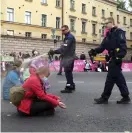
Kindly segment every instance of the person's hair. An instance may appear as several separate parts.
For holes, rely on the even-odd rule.
[[[14,70],[18,68],[22,65],[22,61],[18,60],[16,60],[13,64],[12,70]]]
[[[63,25],[61,28],[69,29],[68,25]]]
[[[47,74],[45,73],[49,72],[49,68],[47,66],[43,66],[43,67],[38,68],[36,72],[36,74],[40,75],[41,74]]]
[[[105,19],[107,20],[115,25],[115,21],[113,17],[109,17]]]

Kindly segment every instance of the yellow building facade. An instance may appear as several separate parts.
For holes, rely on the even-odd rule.
[[[125,11],[117,9],[117,3],[113,0],[57,0],[5,0],[1,0],[1,34],[6,35],[22,36],[40,38],[47,39],[51,39],[56,37],[59,40],[61,40],[61,33],[60,29],[62,24],[70,25],[69,26],[70,28],[72,33],[76,36],[77,41],[90,42],[99,42],[102,40],[103,36],[103,31],[104,27],[103,22],[105,17],[106,18],[112,16],[115,20],[116,25],[117,25],[122,28],[126,31],[126,36],[128,40],[132,40],[132,13]],[[127,47],[131,47],[130,45]]]

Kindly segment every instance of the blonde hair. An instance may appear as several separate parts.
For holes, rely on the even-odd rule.
[[[49,73],[49,67],[45,66],[38,68],[36,72],[36,74],[40,74],[38,75],[43,74]]]

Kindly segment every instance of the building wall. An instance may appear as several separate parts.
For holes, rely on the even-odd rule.
[[[41,4],[41,0],[33,0],[33,2],[28,2],[24,0],[13,0],[2,0],[1,7],[2,7],[1,12],[1,26],[2,24],[1,34],[6,35],[7,35],[7,30],[14,30],[14,35],[19,36],[25,36],[25,32],[32,32],[32,37],[41,38],[41,34],[47,34],[47,38],[49,39],[53,38],[51,36],[52,34],[51,29],[56,27],[56,17],[60,17],[62,19],[61,17],[62,13],[62,8],[56,8],[56,0],[47,0],[47,5],[45,5]],[[115,18],[115,22],[117,22],[117,15],[121,16],[120,17],[120,24],[115,23],[120,27],[123,28],[126,32],[126,36],[130,41],[130,32],[132,32],[132,27],[130,27],[130,19],[132,19],[132,13],[121,11],[123,10],[117,10],[116,4],[103,0],[81,0],[77,2],[77,0],[75,0],[75,11],[71,11],[70,8],[70,0],[64,0],[64,24],[66,24],[70,26],[70,18],[74,18],[76,20],[75,23],[75,28],[76,32],[73,32],[73,33],[78,41],[82,41],[82,38],[86,38],[87,43],[88,42],[93,42],[94,39],[95,41],[99,43],[102,39],[101,34],[99,31],[102,27],[103,20],[102,17],[102,9],[106,10],[105,11],[105,16],[106,18],[110,16],[110,12],[113,12],[113,17]],[[14,22],[7,22],[7,7],[12,8],[14,8]],[[31,16],[31,25],[29,25],[25,24],[25,19],[24,21],[25,15],[25,11],[29,11],[32,13]],[[41,24],[41,14],[46,14],[47,16],[47,27],[42,27]],[[87,22],[86,29],[87,34],[83,34],[81,33],[82,29],[82,20],[83,18]],[[92,35],[92,23],[96,23],[96,34],[98,35]],[[82,14],[82,3],[86,4],[86,14]],[[96,13],[97,11],[96,17],[92,16],[92,6],[96,7]],[[127,25],[123,25],[123,17],[126,16],[127,20]],[[56,32],[56,35],[61,36],[61,32],[59,28]],[[132,42],[129,41],[128,47],[131,47],[132,43]],[[61,21],[60,24],[61,26]]]

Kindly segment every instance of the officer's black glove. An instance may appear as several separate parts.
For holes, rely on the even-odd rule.
[[[51,50],[47,53],[52,56],[55,54],[54,50]]]
[[[116,64],[119,65],[122,63],[122,59],[118,58],[116,58],[115,61]]]
[[[97,51],[96,53],[95,49],[92,49],[88,52],[90,57],[92,56],[96,56],[97,55]]]

